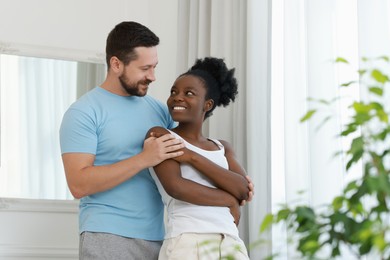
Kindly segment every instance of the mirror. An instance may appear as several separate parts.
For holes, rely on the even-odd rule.
[[[106,66],[102,64],[42,58],[5,54],[0,54],[0,145],[0,197],[26,198],[33,199],[73,199],[68,189],[62,164],[59,142],[59,129],[63,114],[74,101],[87,91],[103,82],[106,74]]]

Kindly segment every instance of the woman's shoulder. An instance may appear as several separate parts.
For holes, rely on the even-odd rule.
[[[153,136],[153,137],[157,137],[157,138],[165,134],[170,133],[171,133],[170,131],[163,127],[159,126],[155,126],[151,128],[150,128],[147,133],[146,138]]]
[[[218,139],[220,140],[216,140],[218,141],[222,144],[226,152],[233,152],[233,148],[231,144],[225,140],[224,140]]]

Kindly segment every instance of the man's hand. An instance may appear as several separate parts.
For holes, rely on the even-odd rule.
[[[173,159],[179,163],[186,163],[190,162],[191,158],[191,157],[195,152],[185,147],[179,151],[182,151],[183,153],[182,155],[172,158]],[[161,133],[151,132],[150,136],[157,137],[157,138],[163,136],[163,134]]]
[[[158,137],[152,135],[145,140],[143,150],[142,152],[147,159],[148,157],[149,163],[149,167],[152,167],[158,164],[167,159],[171,159],[182,155],[184,151],[179,151],[185,146],[181,139],[176,138],[171,134],[165,134]]]

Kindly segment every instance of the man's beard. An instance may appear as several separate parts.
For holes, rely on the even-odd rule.
[[[149,80],[139,81],[135,83],[127,83],[129,82],[127,77],[123,75],[122,74],[119,78],[119,80],[123,89],[130,95],[133,96],[139,96],[141,97],[146,95],[147,93],[147,89],[144,91],[143,91],[138,87],[141,85],[147,86],[152,82]]]

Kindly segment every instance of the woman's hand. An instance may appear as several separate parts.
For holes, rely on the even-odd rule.
[[[193,151],[185,147],[179,150],[183,152],[183,154],[177,157],[171,158],[173,159],[179,163],[189,163],[191,161],[192,155],[193,157],[196,153]]]
[[[236,203],[235,203],[231,206],[229,207],[231,215],[232,215],[234,219],[234,223],[235,223],[237,227],[239,224],[241,214],[240,210],[240,206],[237,201]]]
[[[249,202],[253,199],[254,193],[254,185],[250,177],[248,176],[250,175],[247,175],[245,176],[248,182],[248,186],[249,190],[248,197],[246,200],[242,200],[240,203],[240,206],[244,206],[247,202]]]

